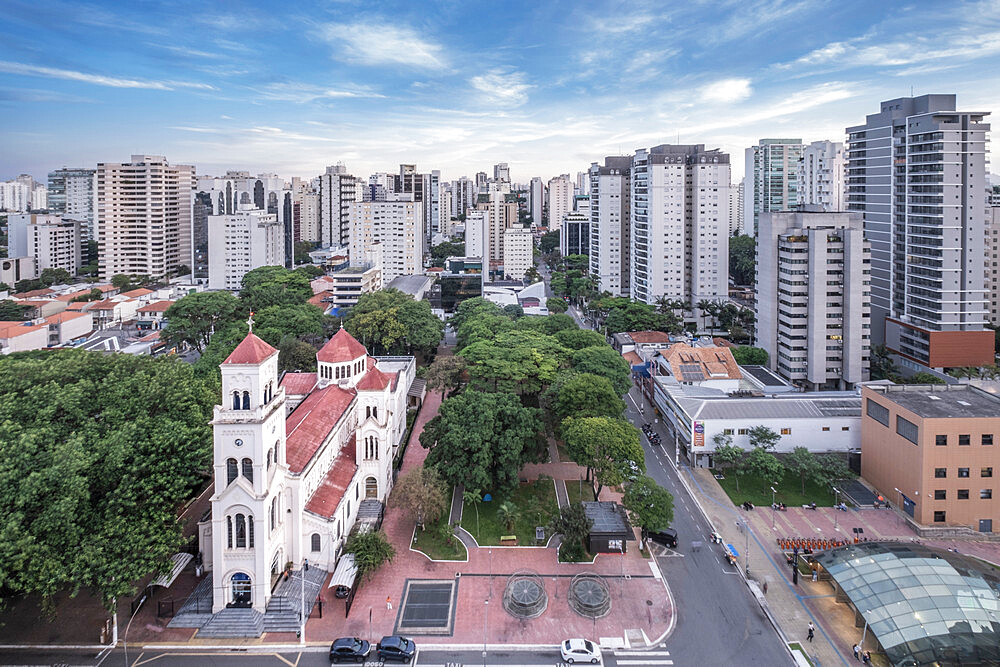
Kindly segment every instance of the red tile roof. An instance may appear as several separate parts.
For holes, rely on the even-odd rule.
[[[116,305],[120,302],[113,301],[109,299],[104,299],[104,300],[93,302],[92,309],[97,310],[113,310]]]
[[[327,290],[315,293],[314,295],[307,300],[308,303],[321,308],[326,308],[327,304],[323,300],[334,297],[334,292]]]
[[[137,339],[141,342],[159,341],[160,337],[160,331],[155,331],[151,333]]]
[[[175,302],[167,300],[160,301],[154,302],[140,308],[136,311],[142,313],[148,312],[150,313],[157,312],[165,312]]]
[[[308,501],[305,507],[306,511],[328,518],[333,516],[351,483],[358,469],[356,461],[356,435],[352,435],[348,441],[341,449],[326,475]]]
[[[284,388],[287,395],[304,395],[309,393],[317,384],[317,373],[286,373],[281,381],[280,386]]]
[[[742,379],[742,374],[733,356],[731,349],[726,347],[692,347],[683,343],[677,343],[659,353],[665,358],[669,364],[673,375],[680,381],[700,381],[716,379]],[[702,378],[694,379],[695,374],[700,374]]]
[[[670,336],[666,333],[658,331],[638,331],[636,332],[628,332],[628,334],[632,339],[636,343],[646,344],[651,343],[670,343]]]
[[[0,321],[0,338],[7,339],[19,336],[48,327],[45,325],[31,325],[21,321]]]
[[[121,293],[121,296],[127,296],[125,297],[135,298],[148,295],[153,293],[153,290],[145,288],[139,288]]]
[[[301,473],[319,449],[323,442],[357,396],[353,390],[345,390],[336,385],[328,385],[327,387],[313,391],[289,416],[286,421],[286,460],[290,470],[294,473]]]
[[[630,351],[621,356],[632,366],[639,365],[643,364],[643,362],[637,353]]]
[[[369,369],[361,380],[357,383],[356,388],[360,391],[380,391],[385,389],[390,383],[392,379],[391,376],[381,371],[376,366]]]
[[[54,290],[48,288],[40,289],[17,293],[12,294],[12,298],[17,299],[26,299],[39,296],[42,296],[54,293]]]
[[[359,342],[345,329],[341,328],[336,333],[323,347],[317,355],[319,361],[327,363],[340,363],[354,360],[367,354],[365,347]]]
[[[73,312],[68,310],[45,318],[45,321],[49,324],[59,324],[66,321],[82,317],[87,314],[83,312]]]
[[[726,338],[718,337],[714,337],[713,342],[716,346],[723,347],[727,347],[734,348],[739,346],[733,343]]]
[[[222,364],[260,364],[278,351],[267,343],[252,333],[248,334],[226,359]]]

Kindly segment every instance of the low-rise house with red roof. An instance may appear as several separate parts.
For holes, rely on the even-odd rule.
[[[141,330],[158,330],[164,326],[165,322],[165,313],[174,302],[169,300],[160,300],[142,306],[137,309],[136,320],[137,318],[137,328]]]
[[[0,354],[8,354],[16,352],[44,349],[48,344],[48,327],[43,324],[37,324],[30,321],[0,321]]]
[[[91,312],[81,311],[67,311],[45,318],[45,322],[48,327],[48,345],[52,346],[65,345],[75,340],[89,336],[94,329],[93,318]]]
[[[307,559],[311,569],[334,570],[349,534],[358,522],[377,521],[393,483],[393,462],[405,435],[407,395],[416,375],[413,357],[374,357],[344,329],[340,329],[317,354],[317,372],[278,374],[278,351],[250,332],[221,365],[223,402],[214,408],[214,483],[210,519],[199,523],[199,547],[212,579],[213,614],[231,607],[249,607],[266,615],[274,583],[290,561],[299,570]]]

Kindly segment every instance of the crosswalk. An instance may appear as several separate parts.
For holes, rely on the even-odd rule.
[[[670,667],[675,664],[669,651],[662,648],[652,650],[612,649],[604,648],[602,665],[606,667]],[[506,655],[490,656],[486,663],[491,667],[495,664],[499,667],[571,667],[566,663],[560,660],[558,652],[540,651],[535,654],[526,651]],[[414,667],[470,667],[484,664],[481,656],[471,652],[458,655],[435,650],[419,654]]]
[[[665,666],[674,665],[674,661],[669,657],[671,652],[664,650],[642,651],[616,650],[613,653],[616,665],[623,666],[639,665],[648,666]]]

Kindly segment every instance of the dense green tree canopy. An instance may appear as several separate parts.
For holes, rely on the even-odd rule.
[[[601,344],[577,350],[573,353],[571,362],[574,369],[582,373],[588,373],[604,377],[610,381],[616,393],[621,396],[627,393],[632,384],[630,366],[618,352],[602,341]]]
[[[739,346],[731,349],[736,362],[741,365],[767,365],[769,356],[767,352],[761,348],[749,346]]]
[[[164,568],[183,540],[176,510],[206,478],[212,458],[211,410],[218,397],[195,377],[190,366],[176,359],[66,351],[17,354],[0,360],[0,581],[6,594],[38,594],[48,600],[60,590],[76,591],[83,587],[97,591],[110,609],[113,598],[131,595],[135,581]]]
[[[458,355],[448,355],[446,356],[438,356],[428,368],[425,379],[429,389],[442,391],[445,398],[450,394],[458,390],[464,383],[467,365],[465,359]]]
[[[598,484],[597,493],[606,485],[615,486],[621,484],[635,472],[642,473],[646,470],[643,450],[639,440],[638,430],[630,423],[622,419],[607,417],[568,418],[563,422],[562,429],[568,451],[573,461],[588,468],[588,475],[592,472]]]
[[[530,330],[511,330],[502,332],[491,340],[481,340],[466,347],[460,353],[469,364],[468,372],[478,387],[527,394],[536,394],[553,380],[558,370],[566,364],[569,352],[553,337]]]
[[[502,310],[500,307],[488,300],[482,297],[477,297],[463,300],[458,306],[454,315],[450,318],[449,323],[456,332],[460,330],[468,321],[475,319],[485,314],[494,315],[502,315]]]
[[[273,346],[277,348],[283,338],[290,335],[300,339],[309,337],[322,339],[324,332],[324,322],[329,318],[323,314],[322,308],[306,303],[267,306],[254,314],[254,333],[259,337]]]
[[[550,313],[556,314],[561,313],[565,313],[568,309],[568,305],[564,299],[556,297],[556,298],[551,297],[546,299],[546,306]]]
[[[626,405],[607,378],[586,373],[581,373],[573,375],[561,383],[551,407],[560,421],[568,417],[590,417],[603,416],[619,418],[623,415]]]
[[[465,254],[465,246],[464,242],[443,242],[431,248],[432,266],[443,267],[446,259],[449,257],[463,257]]]
[[[586,348],[597,346],[607,346],[607,342],[604,336],[598,332],[588,329],[567,329],[559,331],[555,334],[556,339],[565,347],[571,350],[580,350]]]
[[[747,429],[747,433],[751,446],[756,449],[762,449],[766,451],[774,449],[780,440],[781,436],[771,428],[763,425],[757,425]]]
[[[430,354],[437,348],[443,336],[444,323],[432,313],[429,302],[414,300],[411,296],[395,289],[386,289],[362,295],[355,306],[351,308],[344,322],[344,327],[368,348],[371,354],[411,354],[415,352]]]
[[[13,321],[24,320],[33,308],[9,299],[0,301],[0,321]]]
[[[559,248],[559,230],[548,232],[540,238],[540,250],[543,254],[551,252]]]
[[[420,436],[421,445],[430,450],[424,464],[435,467],[445,481],[452,485],[458,484],[502,496],[513,490],[518,482],[518,474],[524,464],[534,460],[537,454],[536,436],[541,429],[540,410],[522,406],[515,395],[498,393],[490,394],[467,390],[460,394],[447,399],[441,404],[438,414],[428,422]]]
[[[293,371],[312,372],[316,371],[317,365],[316,354],[318,350],[314,346],[291,335],[286,335],[281,338],[278,346],[279,352],[279,369],[283,371]]]
[[[610,310],[605,320],[605,327],[609,333],[652,330],[678,334],[682,328],[679,318],[671,312],[663,313],[658,312],[654,306],[638,302],[630,302],[623,307],[615,307]]]
[[[669,527],[673,521],[673,496],[665,489],[661,487],[651,478],[646,475],[642,475],[627,485],[622,503],[631,516],[633,524],[638,525],[645,531],[660,531]]]
[[[250,310],[257,312],[269,306],[288,304],[302,304],[313,295],[309,274],[299,270],[290,270],[280,266],[264,266],[247,272],[243,277],[240,298]]]
[[[737,235],[729,238],[729,269],[730,275],[736,284],[750,286],[755,284],[756,261],[755,256],[755,241],[753,237],[748,235]]]
[[[211,337],[214,332],[234,322],[245,319],[248,311],[235,296],[224,290],[214,292],[197,292],[184,296],[169,307],[165,314],[169,324],[161,331],[161,338],[169,345],[173,346],[185,343],[202,351],[208,346]]]

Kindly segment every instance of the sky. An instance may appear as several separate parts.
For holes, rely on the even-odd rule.
[[[173,163],[196,164],[198,174],[219,174],[230,168],[308,178],[341,161],[356,175],[398,170],[399,163],[416,163],[419,171],[439,170],[449,180],[508,162],[514,182],[586,170],[592,161],[662,143],[701,143],[730,152],[734,181],[743,175],[743,150],[764,137],[843,140],[845,126],[859,124],[885,100],[911,94],[956,93],[960,110],[1000,112],[1000,0],[901,3],[888,0],[674,0],[610,2],[335,1],[257,2],[235,0],[151,2],[66,2],[59,0],[3,0],[0,31],[0,179],[28,172],[43,182],[49,169],[127,161],[132,153],[164,155]]]

